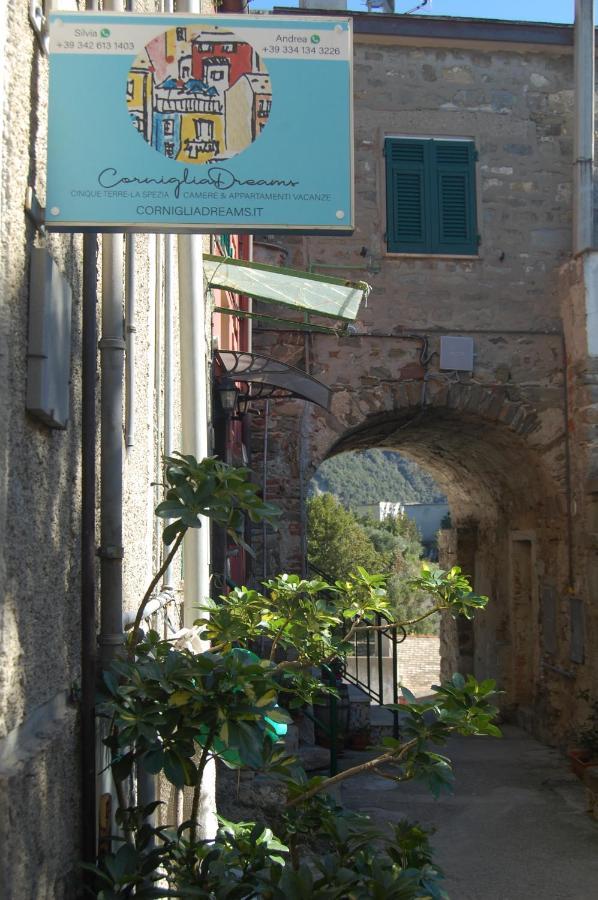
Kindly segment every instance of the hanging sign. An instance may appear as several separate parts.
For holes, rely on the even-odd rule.
[[[351,21],[341,18],[258,16],[208,16],[57,12],[50,15],[50,84],[46,226],[59,231],[251,232],[293,230],[302,233],[347,233],[353,229]]]

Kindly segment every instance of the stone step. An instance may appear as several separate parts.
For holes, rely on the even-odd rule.
[[[393,719],[392,711],[383,706],[373,705],[370,708],[370,724],[374,727],[379,727],[389,725],[392,729]]]
[[[368,694],[359,687],[351,683],[347,683],[349,702],[352,703],[361,703],[370,704],[370,698]]]
[[[315,745],[311,746],[305,745],[300,745],[297,755],[298,760],[302,767],[308,772],[328,770],[330,766],[330,749]]]

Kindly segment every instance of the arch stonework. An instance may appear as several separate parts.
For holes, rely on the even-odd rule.
[[[428,353],[433,357],[421,365],[421,340],[397,337],[385,339],[385,352],[371,353],[372,341],[379,349],[382,339],[366,335],[337,336],[260,332],[259,351],[307,368],[335,391],[330,412],[295,400],[271,403],[268,419],[266,497],[283,508],[282,528],[266,538],[265,562],[259,534],[256,574],[304,570],[305,550],[304,504],[310,478],[324,459],[344,451],[376,447],[395,449],[414,459],[432,474],[449,497],[453,528],[443,536],[443,562],[461,565],[473,577],[476,590],[493,598],[487,612],[479,616],[471,629],[447,619],[442,627],[443,674],[458,670],[497,679],[505,693],[504,706],[547,736],[562,724],[568,692],[558,684],[549,691],[538,691],[543,681],[540,605],[542,589],[565,591],[570,563],[566,489],[567,438],[563,411],[562,342],[560,336],[527,336],[526,347],[537,363],[533,378],[523,367],[519,379],[498,380],[489,360],[492,338],[482,352],[493,376],[486,382],[439,371],[437,363],[437,337],[428,337]],[[253,432],[254,464],[259,473],[264,441],[264,416],[255,419]],[[541,379],[538,375],[538,359],[545,360]]]
[[[590,249],[573,258],[570,225],[573,215],[573,69],[570,47],[513,44],[497,25],[493,42],[474,38],[455,23],[455,46],[425,34],[416,46],[386,25],[384,17],[373,17],[366,35],[355,21],[354,71],[355,232],[349,237],[284,236],[288,265],[302,270],[365,279],[373,289],[352,334],[333,336],[256,328],[255,351],[300,366],[334,390],[331,413],[293,402],[270,405],[266,492],[285,509],[280,533],[267,536],[265,569],[302,569],[304,552],[303,502],[312,471],[329,455],[358,447],[380,446],[398,449],[427,468],[444,488],[451,502],[453,529],[443,535],[445,560],[459,562],[474,576],[475,589],[492,597],[489,610],[476,621],[473,635],[446,632],[445,665],[496,676],[506,691],[505,703],[542,735],[556,741],[583,726],[589,710],[578,697],[582,689],[598,692],[598,522],[598,253]],[[388,241],[386,141],[397,137],[472,140],[476,153],[477,252],[467,256],[393,251]],[[439,370],[440,336],[471,336],[474,346],[473,370],[458,373]],[[254,421],[254,460],[258,467],[263,445],[263,417]]]

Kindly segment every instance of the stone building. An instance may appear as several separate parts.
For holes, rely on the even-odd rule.
[[[374,289],[356,330],[339,335],[260,330],[253,349],[302,367],[329,385],[336,393],[331,415],[296,401],[275,404],[255,423],[256,445],[261,447],[265,422],[270,435],[265,494],[286,508],[285,529],[265,546],[268,570],[302,568],[304,532],[302,505],[309,476],[327,455],[356,447],[387,446],[409,453],[435,475],[450,498],[453,526],[444,554],[475,575],[476,588],[493,596],[492,607],[473,628],[444,629],[444,665],[500,678],[508,707],[549,739],[559,739],[584,716],[576,692],[598,683],[592,648],[596,643],[598,468],[595,452],[598,391],[595,254],[590,240],[572,252],[573,175],[573,96],[573,30],[563,27],[355,14],[355,126],[357,227],[353,238],[290,239],[286,244],[293,265],[316,272],[363,277]],[[115,616],[126,621],[160,556],[160,537],[152,517],[162,449],[208,448],[207,400],[181,388],[178,326],[183,344],[191,331],[178,307],[176,267],[167,290],[163,275],[178,253],[174,241],[145,235],[127,243],[128,281],[135,286],[135,319],[117,308],[117,335],[91,331],[91,347],[103,335],[102,355],[121,354],[116,366],[121,380],[125,336],[135,366],[108,432],[117,453],[123,515],[121,541],[108,542],[93,521],[94,491],[108,484],[89,455],[99,441],[82,414],[99,417],[104,372],[83,370],[83,344],[89,337],[89,274],[106,292],[122,281],[123,244],[115,236],[104,239],[102,267],[96,266],[94,240],[42,233],[34,201],[24,210],[28,187],[44,204],[47,115],[47,60],[23,2],[7,0],[0,13],[0,164],[0,410],[0,884],[6,898],[62,898],[74,894],[83,823],[93,821],[95,810],[81,740],[90,688],[89,651],[95,649],[95,621],[82,615],[82,603],[94,612],[97,568],[104,584],[122,583],[122,607]],[[467,145],[467,173],[475,173],[462,252],[402,251],[388,239],[385,141],[418,140],[425,156],[437,138]],[[53,428],[26,410],[31,256],[34,247],[46,247],[72,291],[67,428]],[[440,366],[441,338],[454,336],[473,340],[473,369]],[[187,548],[185,590],[195,570],[197,592],[207,593],[207,549],[204,543]],[[181,572],[177,568],[162,598],[175,625],[181,623]],[[198,444],[189,443],[180,409],[187,403],[202,410]],[[216,322],[221,347],[244,340],[241,326]],[[210,357],[212,332],[207,317],[198,336],[202,362]],[[101,616],[103,651],[122,639]],[[159,3],[139,0],[135,8],[154,12]],[[207,366],[203,366],[199,389],[207,390]],[[61,7],[84,7],[83,1],[63,0]],[[172,301],[168,321],[164,305],[167,293]]]
[[[506,711],[548,740],[563,742],[588,713],[577,692],[598,689],[598,641],[596,532],[598,445],[595,251],[590,209],[580,238],[580,192],[574,190],[576,160],[592,158],[593,151],[575,143],[574,95],[591,100],[591,54],[581,66],[590,82],[574,84],[574,28],[565,26],[352,13],[354,32],[354,86],[356,231],[351,238],[276,238],[290,265],[320,273],[348,272],[369,282],[373,290],[355,328],[336,335],[258,330],[253,343],[259,351],[304,368],[335,391],[331,413],[290,402],[272,409],[268,422],[267,494],[283,506],[288,526],[279,539],[266,538],[267,571],[302,569],[305,543],[304,501],[309,478],[324,458],[348,450],[377,447],[400,450],[437,478],[450,503],[453,530],[445,533],[444,562],[458,563],[473,576],[476,590],[491,597],[490,608],[473,623],[446,621],[442,644],[444,673],[457,670],[498,679]],[[580,113],[586,132],[594,126],[590,106]]]
[[[205,455],[209,438],[207,397],[182,391],[181,351],[193,330],[179,299],[189,291],[189,253],[178,266],[177,238],[151,235],[105,237],[44,233],[39,213],[45,199],[48,74],[48,58],[28,16],[29,4],[10,0],[0,8],[0,169],[0,411],[0,815],[0,893],[8,900],[74,897],[80,887],[79,860],[93,857],[95,849],[96,797],[107,796],[106,774],[95,780],[102,763],[99,736],[93,733],[97,630],[103,656],[122,641],[122,633],[160,561],[163,547],[153,510],[159,499],[163,452],[178,449]],[[60,429],[32,412],[28,392],[28,361],[34,351],[28,335],[36,311],[31,260],[35,248],[45,250],[44,261],[54,260],[61,287],[71,296],[70,341],[62,339],[64,383],[61,392],[69,421]],[[168,613],[155,613],[153,625],[175,630],[182,625],[186,591],[179,566],[174,567],[156,600]],[[212,346],[212,324],[202,289],[195,346],[199,364],[196,383],[206,394]],[[198,593],[209,594],[209,529],[187,548],[186,573]],[[195,239],[195,272],[201,277],[202,249],[239,255],[238,238],[228,236],[224,250],[216,237]],[[244,346],[247,328],[215,317],[220,346]],[[190,402],[198,410],[194,436],[182,420],[182,409]],[[107,333],[101,305],[113,309],[113,333]],[[161,3],[139,0],[136,9],[155,13]],[[113,396],[111,419],[102,412],[102,394]],[[60,9],[85,9],[85,2],[61,0]],[[111,540],[99,522],[110,520],[115,531]],[[123,2],[104,0],[104,9],[123,9]],[[230,293],[219,305],[232,307],[239,299]],[[190,606],[185,621],[194,619]]]

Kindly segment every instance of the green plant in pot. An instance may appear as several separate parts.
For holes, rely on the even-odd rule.
[[[366,750],[371,744],[371,735],[369,726],[364,726],[353,731],[350,737],[350,745],[351,749],[361,751]]]
[[[590,712],[586,720],[586,725],[576,736],[575,746],[567,751],[571,762],[571,769],[581,778],[585,770],[590,766],[598,765],[598,699],[592,699],[589,691],[585,690],[578,693],[578,697],[589,705]]]

